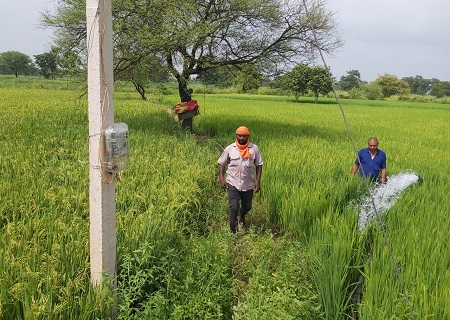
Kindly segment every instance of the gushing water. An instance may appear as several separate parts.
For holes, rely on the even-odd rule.
[[[385,185],[378,185],[373,188],[370,195],[363,199],[362,198],[359,219],[359,229],[362,233],[376,216],[377,212],[380,214],[390,209],[395,204],[396,200],[400,197],[401,193],[411,185],[419,181],[421,179],[416,173],[400,173],[389,177]]]

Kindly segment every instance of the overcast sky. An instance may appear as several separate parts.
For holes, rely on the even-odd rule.
[[[334,54],[334,58],[326,57],[327,63],[330,67],[333,74],[338,79],[350,70],[360,70],[362,80],[373,81],[380,75],[387,73],[395,75],[399,78],[420,75],[427,79],[435,78],[444,81],[450,81],[450,1],[444,0],[328,0],[328,8],[335,13],[335,18],[338,22],[341,36],[345,43],[339,51]]]
[[[53,5],[56,1],[48,0],[0,0],[0,52],[11,51],[18,51],[27,54],[34,61],[33,55],[41,54],[49,50],[51,45],[51,30],[44,30],[39,28],[40,18],[40,12],[43,12],[45,8],[51,9]]]
[[[326,62],[337,80],[349,70],[360,70],[362,80],[373,81],[380,75],[387,73],[395,75],[399,78],[420,75],[428,79],[435,78],[445,81],[450,81],[450,4],[449,0],[328,0],[328,7],[335,15],[344,45],[333,57],[325,56]],[[28,55],[34,60],[33,56],[48,51],[51,44],[51,30],[43,30],[39,28],[40,13],[46,8],[51,9],[56,0],[0,0],[0,52],[9,51],[19,51]]]

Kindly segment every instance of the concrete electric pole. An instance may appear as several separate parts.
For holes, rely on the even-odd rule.
[[[87,41],[88,63],[88,97],[89,119],[89,174],[90,184],[89,193],[90,215],[90,252],[91,280],[94,285],[98,285],[105,274],[112,281],[111,285],[114,290],[116,286],[116,223],[114,174],[105,171],[103,164],[104,152],[103,130],[114,123],[113,84],[113,62],[111,0],[86,0]]]

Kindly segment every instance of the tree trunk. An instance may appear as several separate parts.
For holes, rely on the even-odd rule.
[[[187,86],[187,80],[185,77],[181,76],[177,77],[179,92],[181,102],[188,102],[192,100],[192,89],[188,89]],[[193,118],[187,118],[182,120],[182,128],[188,130],[192,133],[192,128]]]
[[[142,100],[146,100],[145,94],[145,90],[143,86],[136,82],[137,81],[132,80],[132,82],[134,85],[136,90],[141,96]]]
[[[180,99],[181,99],[181,102],[187,102],[191,100],[192,100],[191,91],[191,90],[187,88],[187,81],[183,77],[179,77],[181,78],[177,79],[178,83]]]

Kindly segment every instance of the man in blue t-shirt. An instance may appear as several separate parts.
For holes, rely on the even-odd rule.
[[[359,175],[365,177],[369,178],[371,182],[380,182],[385,185],[386,181],[386,155],[383,151],[378,149],[378,141],[376,137],[371,137],[368,141],[368,148],[364,148],[358,151],[358,155],[352,168],[351,174],[355,174],[359,171]]]

